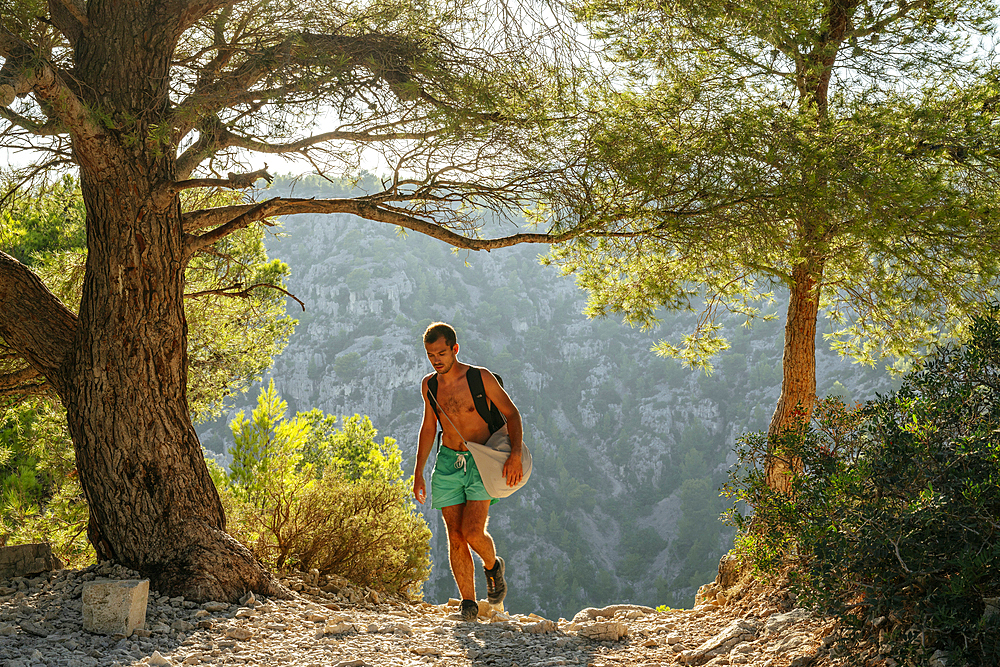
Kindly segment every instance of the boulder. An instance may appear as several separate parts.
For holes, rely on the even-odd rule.
[[[735,620],[719,633],[693,650],[682,652],[678,657],[679,663],[689,665],[702,663],[714,657],[727,654],[738,645],[744,643],[752,641],[760,634],[760,625],[754,621],[746,620]]]
[[[577,613],[574,617],[571,622],[578,624],[582,623],[600,618],[613,618],[618,612],[638,612],[643,615],[655,613],[655,609],[647,606],[628,604],[616,604],[606,606],[602,608],[586,608]]]
[[[579,629],[577,634],[581,637],[595,641],[617,641],[623,637],[628,635],[628,628],[624,623],[613,621],[603,621],[589,624]]]
[[[1000,613],[1000,597],[985,598],[984,596],[983,600],[985,608],[982,618],[983,622],[988,621]]]
[[[718,584],[714,582],[710,582],[699,587],[695,597],[694,604],[695,607],[714,601],[720,589]]]
[[[715,582],[720,590],[725,590],[730,588],[737,583],[741,574],[737,557],[734,554],[728,553],[722,556],[719,563],[718,572]]]
[[[134,630],[143,626],[145,619],[149,588],[149,580],[97,580],[84,583],[82,593],[83,630],[96,634],[108,635],[121,634],[129,637]]]
[[[63,568],[63,563],[52,553],[50,544],[42,543],[8,546],[0,548],[0,581],[17,577],[27,577],[41,573]]]

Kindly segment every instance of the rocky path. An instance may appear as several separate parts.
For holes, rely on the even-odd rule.
[[[797,667],[831,663],[824,650],[831,623],[782,602],[728,603],[721,597],[692,609],[657,612],[647,607],[620,605],[580,611],[571,621],[501,613],[482,602],[479,623],[463,623],[457,617],[457,601],[443,605],[387,600],[374,592],[334,579],[286,582],[298,593],[292,600],[257,600],[249,596],[243,604],[199,603],[150,594],[145,626],[128,637],[91,635],[83,630],[81,593],[83,582],[97,578],[135,579],[135,574],[106,564],[78,571],[64,570],[0,583],[0,665],[11,667],[126,665],[246,665],[304,667],[420,667],[424,666],[545,667],[576,665],[592,667],[676,665],[754,665],[760,667]]]

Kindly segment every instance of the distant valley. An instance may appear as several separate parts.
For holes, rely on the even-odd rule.
[[[508,610],[570,618],[581,608],[619,602],[690,607],[696,587],[714,578],[719,557],[732,546],[732,530],[717,519],[729,501],[718,496],[738,436],[765,428],[778,395],[784,306],[775,305],[780,318],[744,329],[735,318],[725,329],[732,346],[715,360],[711,377],[652,354],[650,347],[661,338],[676,339],[693,326],[694,314],[670,315],[659,330],[644,333],[613,320],[587,320],[581,313],[587,296],[571,280],[537,261],[545,246],[519,246],[490,253],[453,252],[448,246],[418,234],[398,235],[395,228],[343,216],[289,216],[268,251],[293,267],[288,289],[306,304],[305,313],[291,300],[288,309],[300,321],[289,345],[272,368],[276,387],[293,411],[319,408],[334,415],[368,414],[381,435],[396,438],[405,458],[404,469],[412,470],[420,412],[419,381],[430,370],[419,337],[428,323],[441,318],[459,331],[460,359],[497,371],[524,416],[527,442],[534,452],[535,470],[528,487],[492,508],[490,530],[508,564]],[[818,352],[820,396],[836,392],[852,400],[865,400],[892,387],[888,374],[842,360],[821,345]],[[443,522],[429,506],[421,508],[433,530],[433,573],[424,590],[427,600],[440,603],[457,593],[448,568]],[[199,427],[204,446],[224,461],[230,435],[224,419]],[[252,407],[256,393],[240,397],[236,407]]]

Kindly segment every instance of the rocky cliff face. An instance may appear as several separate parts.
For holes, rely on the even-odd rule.
[[[781,319],[744,330],[735,322],[727,329],[733,346],[715,361],[716,372],[710,377],[654,355],[649,348],[660,338],[675,339],[693,325],[693,315],[668,315],[659,331],[641,332],[612,321],[589,321],[581,313],[586,297],[571,280],[538,263],[539,247],[519,247],[487,253],[451,252],[447,246],[415,234],[402,238],[394,229],[344,216],[295,216],[285,220],[283,232],[269,244],[270,254],[291,264],[290,290],[307,304],[296,333],[272,370],[277,389],[293,410],[319,409],[337,415],[368,414],[382,435],[396,438],[411,470],[421,412],[419,381],[430,370],[419,338],[427,324],[438,319],[452,323],[460,333],[460,359],[497,371],[524,416],[527,443],[533,450],[536,468],[528,487],[493,507],[490,530],[508,564],[508,609],[569,617],[581,608],[623,601],[654,606],[688,604],[699,585],[714,578],[719,557],[731,546],[731,530],[717,520],[727,503],[718,493],[740,434],[765,428],[779,389]],[[820,346],[819,394],[838,393],[862,401],[891,386],[883,373],[861,368],[836,357]],[[426,599],[440,602],[454,595],[440,513],[422,508],[433,532],[434,571],[425,588]],[[229,433],[221,421],[201,429],[206,448],[222,453]]]

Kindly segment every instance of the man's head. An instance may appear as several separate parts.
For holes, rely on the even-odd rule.
[[[438,374],[445,374],[449,372],[457,361],[456,356],[459,349],[456,332],[450,325],[442,322],[434,322],[425,331],[423,339],[425,348],[428,358]]]
[[[453,327],[446,323],[442,322],[435,322],[430,324],[424,332],[423,340],[424,344],[433,343],[442,337],[446,344],[451,347],[457,344],[457,335]]]

